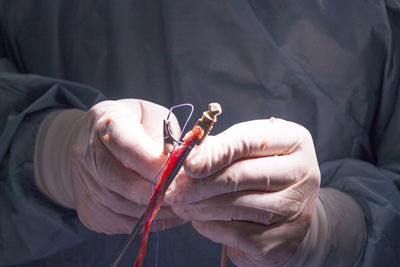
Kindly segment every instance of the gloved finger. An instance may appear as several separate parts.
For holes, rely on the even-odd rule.
[[[107,207],[98,202],[95,199],[87,198],[85,200],[85,204],[81,203],[77,208],[77,212],[80,219],[83,224],[90,229],[97,232],[108,234],[127,234],[131,232],[133,228],[138,222],[138,218],[133,217],[116,213]],[[173,218],[160,219],[156,217],[156,223],[151,225],[150,230],[153,231],[160,231],[172,227],[179,225],[185,222],[183,219],[177,217]]]
[[[221,222],[217,221],[207,222],[193,221],[191,225],[202,235],[217,243],[222,243],[228,245],[228,252],[232,248],[229,255],[233,261],[238,254],[233,255],[236,251],[234,250],[239,250],[247,254],[258,263],[266,265],[284,261],[294,252],[304,236],[297,234],[303,232],[305,233],[310,221],[304,220],[302,222],[296,221],[268,226],[246,222],[237,221],[227,222]]]
[[[95,151],[93,156],[95,160],[89,164],[95,164],[95,166],[87,166],[84,156],[78,154],[72,158],[72,163],[74,167],[72,169],[73,177],[83,177],[86,179],[81,179],[81,184],[89,184],[94,192],[101,190],[101,186],[96,184],[99,183],[115,193],[119,194],[127,199],[140,205],[145,205],[149,198],[149,193],[144,192],[151,192],[151,183],[144,179],[138,174],[122,165],[122,163],[104,153],[105,148],[102,148],[101,144],[91,151]],[[93,180],[97,180],[95,184]]]
[[[190,178],[186,173],[180,172],[179,174],[170,185],[166,194],[165,201],[170,204],[184,204],[191,203],[223,194],[234,192],[249,190],[268,192],[278,191],[288,187],[307,177],[311,171],[310,167],[303,163],[302,157],[298,155],[284,155],[279,156],[256,158],[238,161],[207,178],[199,179]]]
[[[127,215],[133,217],[139,218],[145,211],[147,207],[146,205],[139,205],[113,192],[109,192],[109,194],[104,194],[100,196],[99,202],[113,211],[118,214]],[[156,215],[156,219],[160,220],[165,219],[176,218],[177,216],[173,211],[171,207],[167,206],[162,206]]]
[[[98,139],[105,145],[112,155],[120,161],[126,167],[134,170],[147,180],[152,181],[157,172],[163,165],[167,157],[162,153],[163,149],[163,121],[167,116],[169,110],[159,105],[145,101],[132,101],[132,99],[126,99],[113,103],[117,107],[100,107],[105,112],[97,120],[95,126],[99,134]],[[179,125],[173,113],[170,117],[171,125],[171,130],[176,134],[180,132]]]
[[[141,108],[141,123],[147,135],[158,144],[163,143],[164,139],[163,132],[163,121],[167,118],[169,111],[167,108],[151,102],[143,100],[138,100],[137,102]],[[178,138],[181,132],[179,124],[177,119],[173,113],[171,113],[168,119],[171,133],[174,137]],[[129,106],[131,106],[132,99],[124,99],[120,101]]]
[[[122,116],[120,115],[113,116],[113,114],[108,114],[108,118],[99,130],[100,138],[101,141],[114,157],[120,161],[125,167],[135,171],[136,172],[146,179],[151,180],[155,175],[162,164],[166,157],[162,153],[162,142],[157,143],[151,138],[147,134],[143,127],[140,123],[139,118],[135,118],[127,115]]]
[[[142,215],[145,208],[143,206],[143,211],[139,211],[139,216],[124,214],[127,211],[119,212],[108,206],[111,203],[113,203],[112,198],[108,198],[107,205],[104,205],[101,200],[105,195],[98,192],[102,192],[92,186],[96,184],[81,184],[79,183],[74,192],[74,199],[76,199],[78,203],[76,209],[80,219],[88,228],[98,232],[102,232],[108,234],[120,234],[130,233],[138,221],[138,217]],[[151,227],[152,231],[162,230],[184,223],[184,220],[175,216],[173,218],[169,217],[173,214],[169,211],[165,212],[163,207],[156,217],[157,225]],[[132,215],[133,214],[138,211],[131,210]],[[128,200],[121,203],[128,203]],[[136,205],[132,205],[133,207],[138,206]]]
[[[173,206],[173,210],[178,216],[187,220],[196,221],[246,221],[260,224],[269,225],[285,220],[290,220],[295,218],[302,212],[304,207],[303,196],[296,192],[294,195],[292,189],[291,192],[276,192],[266,193],[246,191],[228,194],[223,195],[190,204]]]
[[[109,204],[114,206],[124,214],[127,214],[123,210],[134,212],[134,211],[143,209],[143,207],[132,210],[121,203],[121,201],[113,200],[115,197],[107,193],[110,191],[117,195],[120,199],[124,199],[129,202],[142,206],[146,206],[150,198],[152,190],[156,185],[155,181],[153,184],[145,179],[134,171],[124,167],[119,161],[114,158],[109,156],[105,147],[101,144],[99,144],[93,149],[92,149],[95,168],[88,168],[86,164],[81,164],[85,160],[84,156],[77,154],[72,160],[74,176],[81,177],[86,177],[80,181],[87,185],[104,204],[108,201],[113,201]],[[163,201],[162,206],[167,205]],[[161,214],[163,214],[163,209],[161,209]],[[92,173],[94,169],[96,173]]]
[[[88,188],[86,190],[91,192],[91,195],[100,203],[104,206],[107,207],[117,214],[126,215],[131,217],[138,218],[145,212],[147,205],[140,205],[126,198],[121,195],[102,186],[97,184],[97,182],[89,178],[85,179],[85,184]],[[166,206],[162,206],[157,214],[156,219],[163,219],[176,218],[176,214],[172,211],[171,207]],[[147,197],[150,198],[150,191]]]
[[[245,159],[278,155],[286,155],[291,154],[301,149],[304,142],[312,142],[311,136],[305,128],[297,124],[287,121],[279,119],[269,120],[257,120],[240,123],[233,126],[217,136],[210,137],[200,146],[194,150],[185,163],[185,171],[193,178],[207,177],[213,174],[236,161],[241,159]]]
[[[81,194],[76,194],[74,198],[79,200],[76,206],[76,210],[81,221],[85,226],[94,231],[109,234],[119,234],[128,233],[131,228],[137,223],[138,219],[130,216],[118,214],[114,212],[100,203],[94,198],[89,194],[85,193]]]

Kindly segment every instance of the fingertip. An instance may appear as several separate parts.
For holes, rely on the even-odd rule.
[[[197,158],[190,159],[185,162],[184,167],[185,172],[192,178],[201,178],[207,176],[208,176],[209,171],[202,160],[199,160],[198,156]]]
[[[214,137],[209,137],[203,144],[198,147],[194,149],[185,162],[184,167],[185,172],[192,178],[202,178],[207,177],[213,173],[216,161],[215,156],[216,156],[215,151],[215,146],[218,145],[213,143]],[[212,140],[209,139],[213,138]]]

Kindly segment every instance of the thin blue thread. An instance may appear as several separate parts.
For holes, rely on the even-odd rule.
[[[167,117],[167,120],[174,109],[186,106],[189,106],[191,109],[190,113],[188,116],[182,129],[178,140],[180,141],[184,133],[184,131],[189,121],[192,116],[194,110],[194,106],[192,104],[188,103],[184,103],[184,104],[175,105],[170,108],[169,113]],[[165,163],[158,173],[156,175],[152,182],[151,189],[151,194],[153,193],[154,185],[155,182],[167,165],[170,159],[171,154],[172,154],[176,147],[177,147],[178,143],[175,143]],[[154,220],[156,231],[156,256],[155,267],[157,267],[158,263],[158,259],[159,241],[159,233],[157,223],[155,218]]]

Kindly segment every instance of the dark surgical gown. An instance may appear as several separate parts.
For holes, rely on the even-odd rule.
[[[368,235],[362,266],[399,266],[400,246],[400,2],[396,0],[235,0],[173,1],[151,0],[112,1],[104,0],[34,1],[0,0],[0,69],[0,255],[0,266],[23,264],[31,266],[107,266],[123,241],[124,235],[109,236],[91,231],[81,224],[74,211],[57,206],[38,191],[33,180],[33,152],[35,135],[41,120],[52,110],[70,108],[88,109],[96,103],[105,99],[134,98],[145,99],[166,106],[187,102],[196,106],[195,118],[212,102],[221,102],[224,112],[214,130],[215,134],[238,122],[274,116],[299,123],[309,129],[314,139],[322,176],[322,187],[336,188],[352,196],[364,211]],[[166,231],[159,232],[159,251],[156,259],[156,233],[151,234],[145,266],[154,266],[157,258],[159,266],[218,266],[221,245],[213,243],[195,232],[189,223]],[[134,245],[123,262],[123,266],[132,266],[138,245]],[[335,240],[331,240],[330,254],[334,255]]]

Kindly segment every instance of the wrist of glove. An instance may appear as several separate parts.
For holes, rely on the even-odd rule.
[[[54,111],[45,117],[38,130],[35,145],[34,159],[35,181],[40,191],[53,201],[60,205],[71,209],[75,208],[72,191],[71,178],[71,161],[72,145],[78,134],[84,119],[86,112],[76,109],[61,110]]]
[[[351,197],[344,193],[334,189],[328,188],[321,188],[316,203],[315,209],[310,227],[306,235],[293,256],[282,266],[357,266],[362,258],[366,240],[366,227],[362,211],[357,203]]]

